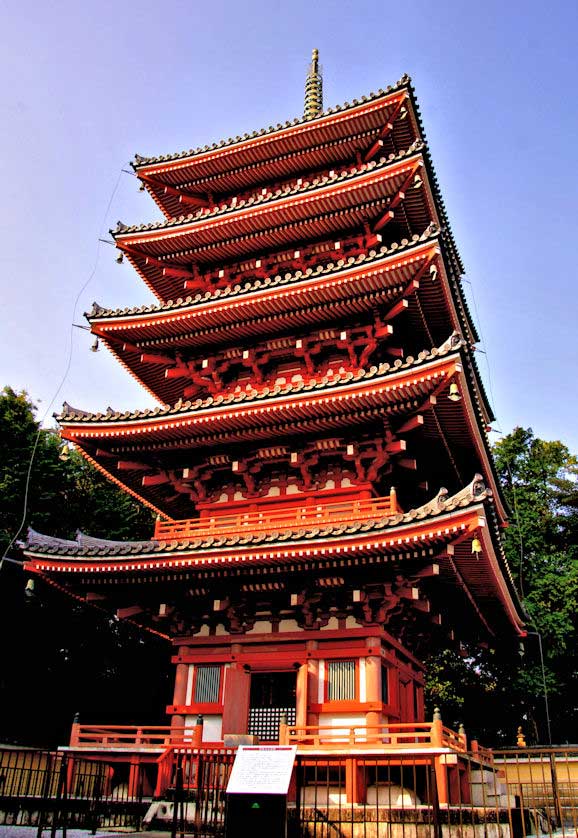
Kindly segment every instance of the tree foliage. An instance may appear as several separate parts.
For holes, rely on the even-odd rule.
[[[0,447],[0,545],[3,553],[22,523],[39,531],[66,538],[73,538],[78,529],[92,535],[118,539],[149,538],[153,527],[152,513],[110,482],[75,451],[67,452],[67,459],[61,459],[61,441],[55,429],[41,428],[36,418],[36,407],[25,392],[17,392],[6,386],[0,393],[0,437],[3,443]],[[27,508],[24,516],[24,502],[29,471]],[[30,464],[33,451],[34,455],[31,469]]]
[[[169,698],[169,644],[129,624],[122,623],[102,611],[76,601],[37,580],[33,597],[25,597],[26,580],[14,545],[0,575],[0,630],[2,638],[0,658],[0,741],[32,745],[55,746],[67,742],[73,715],[79,710],[84,721],[98,723],[162,723],[164,706]],[[39,427],[35,407],[27,394],[6,387],[0,393],[0,541],[3,554],[24,522],[22,538],[28,525],[42,532],[72,539],[78,528],[91,535],[115,539],[150,538],[153,526],[152,513],[108,481],[74,450],[61,460],[61,441],[56,431]],[[24,516],[24,501],[29,471],[27,504]]]
[[[548,715],[553,742],[578,742],[577,709],[578,663],[578,463],[563,442],[540,440],[531,429],[518,428],[495,444],[494,455],[498,479],[511,511],[510,524],[504,534],[504,549],[528,617],[528,637],[516,648],[508,642],[497,644],[496,649],[468,649],[464,662],[451,648],[438,651],[432,656],[428,678],[429,703],[438,699],[452,712],[459,712],[469,725],[483,729],[488,744],[514,744],[516,727],[522,726],[528,742],[548,743]],[[489,728],[485,720],[489,717],[493,720]]]

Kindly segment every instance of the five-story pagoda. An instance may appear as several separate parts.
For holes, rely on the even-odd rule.
[[[256,734],[261,741],[276,741],[283,714],[290,726],[356,726],[423,721],[423,655],[436,632],[461,640],[487,642],[500,633],[521,634],[523,617],[500,544],[505,514],[485,435],[492,417],[472,355],[477,338],[460,286],[461,263],[450,232],[409,79],[357,101],[323,111],[316,52],[307,85],[305,118],[192,151],[155,158],[135,157],[134,172],[165,216],[161,222],[113,230],[116,246],[159,300],[154,306],[112,311],[95,305],[88,317],[93,333],[161,404],[152,411],[89,414],[66,405],[59,418],[62,436],[112,480],[159,513],[150,542],[115,543],[79,535],[74,543],[29,533],[27,570],[172,638],[176,668],[174,699],[168,710],[175,728],[193,726],[198,714],[204,714],[204,742],[222,742],[226,734]]]

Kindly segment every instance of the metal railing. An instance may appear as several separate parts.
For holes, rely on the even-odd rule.
[[[157,520],[153,539],[167,541],[179,539],[215,536],[238,535],[250,533],[266,533],[279,530],[290,530],[322,526],[328,524],[349,523],[374,519],[398,514],[402,511],[397,503],[395,490],[389,496],[375,499],[326,503],[317,503],[313,505],[282,509],[275,511],[256,511],[174,521]]]
[[[578,832],[578,748],[550,748],[532,747],[495,751],[495,762],[509,795],[526,814],[526,822],[521,826],[528,832],[577,836]]]
[[[161,759],[164,766],[166,788],[172,801],[171,833],[173,837],[186,833],[200,835],[220,836],[224,834],[226,810],[226,790],[235,755],[235,748],[207,749],[174,748]],[[168,825],[155,817],[154,803],[147,816],[147,826],[151,828]]]
[[[493,765],[480,758],[480,749],[439,753],[421,744],[395,751],[365,752],[357,745],[326,752],[298,751],[288,798],[288,823],[290,838],[430,838],[559,838],[574,838],[578,833],[578,748],[522,748],[495,752]],[[229,748],[195,748],[184,745],[169,747],[157,760],[135,766],[127,755],[125,761],[89,760],[78,754],[0,748],[0,822],[36,825],[39,832],[74,827],[91,829],[157,827],[176,835],[221,836],[226,832],[226,789],[236,750]]]
[[[82,759],[67,753],[27,749],[0,749],[0,815],[3,823],[14,823],[36,826],[38,838],[46,828],[54,835],[56,829],[62,829],[64,836],[67,828],[75,827],[95,830],[102,827],[114,828],[118,827],[135,828],[139,827],[148,804],[145,799],[145,772],[131,772],[129,766],[96,760]]]

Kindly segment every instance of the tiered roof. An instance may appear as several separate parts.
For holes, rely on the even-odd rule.
[[[49,538],[30,531],[25,551],[29,558],[28,569],[52,575],[64,585],[73,576],[75,586],[92,588],[96,579],[101,578],[100,585],[110,586],[118,575],[127,583],[132,579],[162,584],[164,574],[176,571],[192,585],[226,574],[231,579],[257,574],[261,579],[274,578],[285,571],[332,570],[348,567],[412,562],[432,558],[439,563],[440,582],[447,593],[457,583],[467,591],[487,628],[509,621],[521,632],[523,618],[510,574],[501,548],[491,492],[477,474],[472,483],[450,498],[444,489],[431,501],[419,508],[378,519],[335,526],[311,527],[304,529],[166,542],[122,542],[100,541],[78,533],[76,542]],[[482,553],[472,558],[471,541],[474,533],[479,534]]]
[[[90,414],[67,406],[59,418],[63,437],[75,443],[92,462],[109,477],[162,514],[172,518],[187,517],[190,502],[185,493],[166,492],[171,486],[147,485],[146,474],[158,472],[160,455],[169,468],[171,452],[187,451],[187,465],[193,466],[204,449],[234,451],[234,446],[304,435],[311,431],[318,435],[333,434],[388,417],[402,427],[403,420],[416,413],[422,414],[421,445],[413,439],[414,448],[427,447],[430,452],[438,448],[440,474],[464,485],[481,460],[496,490],[486,432],[487,415],[483,401],[476,401],[475,372],[463,341],[456,334],[438,348],[390,364],[386,362],[355,373],[349,371],[306,381],[291,382],[260,390],[178,402],[175,406],[120,413],[110,410],[103,414]],[[447,398],[451,382],[457,382],[463,397],[456,403]]]
[[[446,248],[442,234],[433,224],[421,235],[346,258],[341,258],[338,250],[334,261],[313,268],[264,277],[165,303],[128,309],[106,310],[95,304],[88,317],[92,330],[147,389],[164,403],[175,403],[181,395],[182,387],[176,379],[166,376],[166,369],[176,365],[175,352],[200,353],[224,342],[230,346],[228,358],[239,341],[238,352],[242,352],[247,339],[278,334],[297,320],[300,329],[370,313],[379,305],[397,314],[399,309],[393,310],[400,299],[406,300],[404,312],[409,319],[408,329],[421,348],[431,340],[442,342],[453,330],[464,334],[472,346],[476,339],[461,291],[440,257]],[[428,311],[428,322],[424,325],[423,308]]]
[[[220,475],[208,504],[234,505],[239,499],[229,473],[247,471],[259,457],[271,457],[290,471],[313,441],[354,471],[346,505],[362,491],[376,494],[393,467],[400,495],[410,499],[411,511],[402,513],[393,501],[387,514],[359,513],[349,520],[276,527],[272,516],[256,531],[118,544],[80,536],[72,543],[29,534],[29,568],[87,590],[102,584],[110,594],[118,583],[125,596],[133,581],[234,578],[254,573],[277,579],[285,572],[367,566],[407,560],[415,570],[424,558],[439,560],[445,592],[459,588],[488,631],[506,623],[521,631],[521,611],[501,549],[499,531],[506,515],[493,470],[486,432],[492,417],[472,354],[477,338],[459,282],[462,270],[429,156],[411,83],[406,76],[397,85],[322,114],[162,159],[136,157],[135,172],[166,216],[158,223],[130,226],[119,223],[112,236],[159,301],[156,305],[110,311],[95,304],[88,317],[92,330],[163,405],[150,411],[89,413],[66,406],[59,418],[63,435],[112,480],[170,520],[189,516],[203,494],[191,484]],[[430,486],[402,474],[425,463],[429,484],[453,487],[426,504],[416,501]],[[202,371],[246,363],[256,377],[231,373],[217,381]],[[324,347],[318,364],[296,360],[309,337]],[[317,503],[310,474],[292,484],[293,493]],[[349,327],[360,329],[359,351],[352,348]],[[481,466],[491,490],[478,477],[467,483]],[[411,457],[406,457],[406,434],[411,434]],[[481,547],[472,561],[472,537]],[[233,494],[220,491],[229,480]]]

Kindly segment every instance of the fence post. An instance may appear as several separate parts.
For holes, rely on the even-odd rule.
[[[448,796],[448,789],[447,766],[441,762],[441,756],[434,757],[436,781],[437,793],[437,800],[440,805],[447,805],[449,801]],[[434,747],[439,748],[443,748],[443,724],[440,710],[436,707],[434,711],[431,732],[431,742]]]
[[[46,756],[46,769],[41,792],[42,800],[38,818],[37,838],[41,838],[42,834],[44,819],[47,807],[47,801],[50,795],[53,766],[53,755],[50,751]]]
[[[435,838],[442,838],[442,827],[440,815],[437,779],[437,760],[435,757],[430,766],[431,787],[430,796],[431,798],[430,803],[432,810],[434,833]]]
[[[171,838],[176,838],[179,821],[179,808],[181,815],[181,821],[183,818],[183,800],[184,794],[183,779],[182,754],[177,754],[175,785],[173,808],[173,816],[171,830]],[[181,823],[181,833],[183,830],[183,826]]]
[[[462,747],[464,751],[467,751],[468,747],[467,737],[464,725],[460,723],[458,731],[458,736]]]
[[[80,718],[79,713],[76,713],[73,718],[73,722],[71,728],[70,743],[69,743],[71,747],[77,746],[79,744]]]
[[[288,745],[288,731],[287,716],[284,712],[280,715],[279,730],[279,745]]]
[[[202,747],[203,736],[203,732],[204,720],[203,715],[199,714],[197,717],[195,727],[194,725],[193,732],[192,743],[193,747],[198,748]]]
[[[100,819],[99,809],[104,790],[104,776],[107,769],[107,766],[99,762],[97,765],[97,769],[93,784],[90,809],[91,809],[91,834],[95,835],[98,830]]]
[[[433,714],[433,718],[431,730],[431,742],[434,747],[443,747],[443,726],[441,714],[439,708],[435,706]]]
[[[62,803],[67,804],[67,754],[63,752],[61,759],[56,798],[57,809],[55,806],[51,827],[51,838],[55,838],[58,825],[61,820],[62,836],[66,838],[66,812],[63,819],[63,810]]]
[[[556,762],[556,755],[554,752],[550,751],[549,757],[550,761],[551,781],[552,785],[554,805],[556,824],[558,828],[562,826],[562,815],[560,797],[557,775]]]

